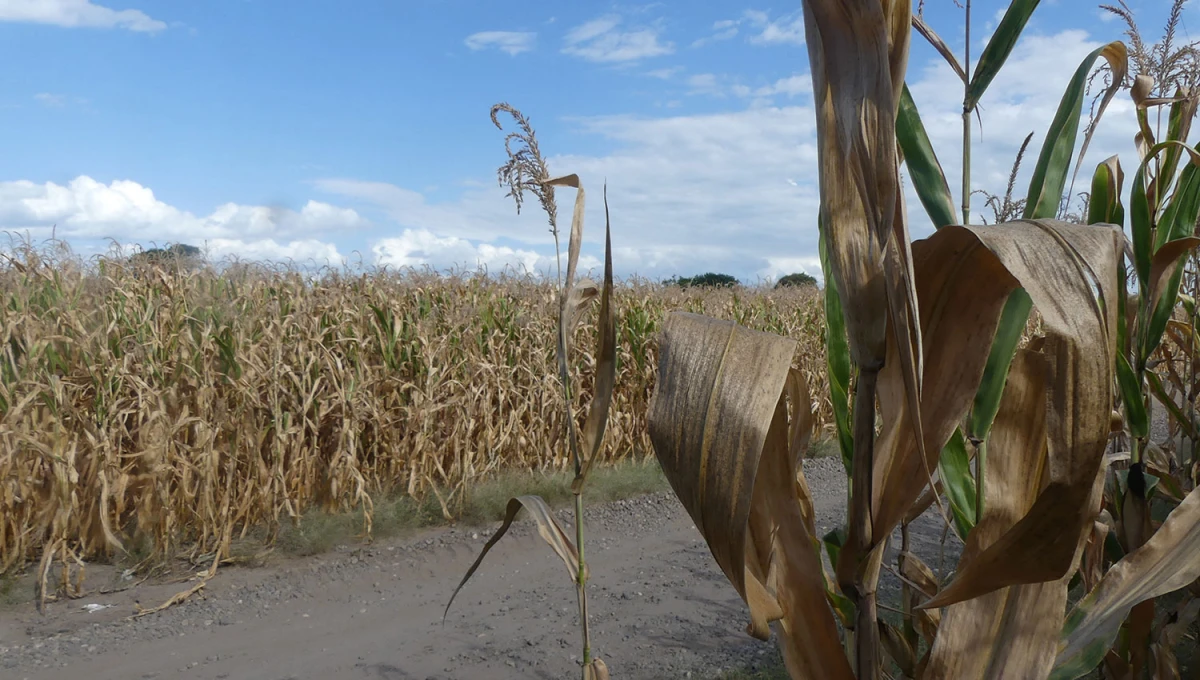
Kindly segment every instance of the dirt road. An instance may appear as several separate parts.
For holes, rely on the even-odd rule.
[[[135,621],[126,621],[137,599],[144,606],[156,605],[188,584],[148,584],[127,591],[50,604],[44,616],[28,604],[0,611],[0,677],[15,680],[120,680],[161,678],[259,680],[577,678],[579,641],[574,590],[563,567],[529,525],[522,524],[501,541],[455,603],[443,627],[440,619],[449,595],[486,540],[485,530],[441,529],[404,540],[349,547],[331,554],[276,563],[264,568],[224,567],[201,594],[184,604]],[[587,517],[587,557],[593,573],[589,588],[594,650],[607,661],[614,677],[627,679],[706,678],[730,668],[749,668],[775,662],[776,648],[745,635],[746,611],[673,494],[661,494],[591,508]],[[820,528],[827,530],[839,521],[846,486],[835,459],[820,459],[806,464]],[[102,570],[92,572],[85,586],[98,589],[108,584]],[[81,609],[87,603],[112,606],[89,614]]]

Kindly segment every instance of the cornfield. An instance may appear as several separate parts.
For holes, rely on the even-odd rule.
[[[562,445],[564,417],[556,374],[557,293],[553,282],[512,273],[487,276],[459,273],[325,270],[312,277],[296,269],[234,263],[218,269],[133,265],[116,257],[85,259],[59,246],[12,249],[0,270],[0,568],[7,570],[49,553],[63,561],[110,556],[134,545],[149,546],[153,556],[220,551],[255,527],[271,534],[309,509],[363,508],[369,533],[371,498],[381,493],[436,494],[444,513],[452,518],[474,480],[502,469],[564,469],[569,463]],[[822,348],[824,327],[819,293],[811,289],[684,289],[634,280],[617,286],[618,373],[603,461],[651,453],[646,418],[658,363],[656,337],[667,309],[687,309],[799,339],[806,349],[796,357],[815,394],[826,394]],[[594,309],[576,331],[581,338],[594,336]],[[831,421],[828,399],[813,405],[821,425]]]

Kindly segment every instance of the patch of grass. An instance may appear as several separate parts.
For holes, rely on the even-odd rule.
[[[34,574],[30,573],[14,573],[0,574],[0,609],[4,609],[31,601],[34,596],[36,581]]]
[[[805,456],[807,458],[822,458],[840,456],[840,453],[837,441],[835,437],[814,437]]]
[[[573,473],[503,472],[480,482],[467,492],[463,506],[455,521],[471,527],[502,520],[509,498],[522,495],[540,495],[551,507],[566,507],[573,499],[570,489]],[[312,512],[304,515],[298,525],[286,525],[276,538],[275,549],[282,554],[303,556],[327,552],[336,546],[360,539],[364,528],[362,510],[349,513]],[[598,467],[592,471],[584,495],[588,501],[602,503],[666,490],[668,485],[656,458],[647,457],[641,461],[628,460],[611,466]],[[423,528],[447,524],[436,495],[431,494],[426,500],[418,502],[407,495],[374,499],[372,536],[376,539],[393,537]]]
[[[738,669],[722,672],[721,674],[714,676],[713,680],[788,680],[788,675],[785,666],[780,658],[777,663],[766,668],[753,670],[742,669]]]

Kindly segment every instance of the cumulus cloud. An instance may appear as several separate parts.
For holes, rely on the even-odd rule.
[[[716,271],[729,273],[749,281],[803,271],[820,278],[817,250],[818,197],[814,116],[808,97],[809,74],[798,73],[751,86],[704,73],[692,75],[691,86],[711,86],[748,104],[735,110],[699,115],[610,115],[566,119],[566,126],[604,153],[553,156],[547,160],[552,174],[579,173],[587,192],[584,268],[599,267],[603,252],[604,210],[599,188],[607,180],[616,273],[660,277]],[[200,217],[163,203],[146,187],[133,182],[100,183],[82,176],[66,185],[0,181],[0,226],[67,230],[94,237],[109,235],[191,242],[206,240],[230,252],[287,252],[295,259],[324,257],[346,228],[362,224],[366,208],[384,213],[369,249],[379,264],[406,266],[514,268],[546,272],[554,265],[554,245],[544,217],[533,203],[518,216],[503,190],[491,181],[468,185],[458,197],[435,201],[416,190],[386,183],[333,177],[312,184],[329,203],[313,202],[298,210],[229,204]],[[973,128],[973,187],[1002,191],[1016,150],[1028,132],[1037,131],[1016,187],[1021,196],[1066,83],[1082,59],[1100,43],[1083,31],[1026,35],[981,102],[983,131]],[[955,76],[935,54],[912,62],[908,82],[958,203],[961,103]],[[1127,94],[1116,97],[1093,142],[1074,190],[1083,191],[1097,162],[1114,153],[1121,153],[1129,176],[1137,156],[1131,138],[1136,127]],[[905,186],[913,238],[924,237],[933,230],[908,182]],[[560,219],[567,222],[575,192],[559,189]],[[978,217],[984,201],[976,196],[972,216]],[[762,104],[767,96],[784,105]]]
[[[533,49],[537,34],[532,32],[485,31],[475,33],[467,37],[464,42],[469,49],[476,51],[490,48],[499,50],[513,56]]]
[[[455,269],[477,270],[482,267],[491,272],[514,271],[519,274],[529,273],[539,275],[547,274],[556,264],[553,254],[543,254],[530,249],[524,249],[486,243],[477,243],[455,236],[440,236],[426,229],[405,229],[400,235],[379,240],[372,248],[377,264],[400,268],[419,268],[428,266],[440,271]],[[586,271],[603,265],[596,257],[584,256],[579,261],[580,271]]]
[[[777,45],[782,44],[803,45],[805,41],[804,26],[801,12],[797,11],[785,14],[773,19],[767,11],[749,9],[744,11],[742,15],[735,19],[728,19],[715,22],[712,29],[713,33],[693,42],[691,47],[700,47],[710,43],[728,40],[738,35],[745,28],[748,42],[757,45]]]
[[[1083,30],[1065,30],[1052,34],[1023,35],[1020,49],[1015,51],[985,93],[979,107],[982,126],[975,120],[972,129],[972,187],[1002,194],[1021,142],[1030,132],[1034,134],[1016,182],[1015,194],[1023,197],[1048,128],[1072,74],[1087,55],[1102,44]],[[910,90],[956,196],[961,174],[961,103],[956,107],[946,94],[962,84],[940,57],[910,67]],[[1117,93],[1096,130],[1074,187],[1075,194],[1088,189],[1095,166],[1110,155],[1119,154],[1128,176],[1132,176],[1137,158],[1132,136],[1137,128],[1134,108],[1127,93]],[[991,211],[984,208],[982,196],[972,198],[972,221],[979,222],[981,214],[991,221]],[[918,226],[928,223],[924,213],[911,192],[910,213]],[[1086,105],[1074,153],[1079,152],[1087,119]]]
[[[782,44],[803,45],[805,41],[803,20],[800,12],[792,12],[772,20],[767,12],[748,10],[743,15],[744,22],[757,31],[748,40],[753,44],[769,45],[774,44]]]
[[[588,61],[604,63],[629,62],[674,53],[674,44],[659,42],[659,29],[651,27],[641,27],[625,30],[621,28],[622,18],[616,15],[606,15],[579,25],[567,32],[564,39],[563,53],[579,57]]]
[[[581,133],[599,138],[613,153],[595,156],[558,156],[547,159],[552,173],[578,172],[588,192],[584,252],[598,261],[602,254],[604,212],[598,189],[607,179],[616,267],[620,275],[666,276],[714,270],[751,278],[768,264],[763,254],[803,256],[815,252],[817,204],[812,110],[802,107],[761,109],[701,116],[644,117],[612,116],[586,118],[575,122]],[[454,202],[431,203],[417,192],[387,184],[328,178],[316,184],[323,191],[382,207],[400,228],[468,240],[473,244],[503,241],[545,257],[553,256],[553,246],[544,218],[532,205],[518,218],[502,189],[493,185],[470,189]],[[428,245],[432,249],[462,248],[452,260],[476,257],[464,244],[458,241]],[[559,190],[560,219],[566,220],[575,195],[570,190]],[[793,177],[801,186],[787,183]]]
[[[696,40],[690,45],[694,48],[701,47],[707,44],[728,40],[736,36],[739,31],[739,20],[721,20],[714,23],[712,28],[713,34]]]
[[[317,237],[366,226],[367,222],[354,210],[310,200],[299,211],[277,206],[257,206],[226,203],[202,217],[160,201],[150,188],[130,180],[117,180],[107,184],[86,176],[80,176],[63,185],[52,182],[36,183],[26,180],[0,182],[0,229],[43,237],[53,227],[58,237],[70,240],[114,239],[119,242],[186,242],[198,246],[207,242],[209,248],[220,254],[237,254],[241,257],[302,258],[336,256],[336,247]]]
[[[819,256],[774,256],[766,258],[767,265],[756,272],[765,280],[773,281],[789,274],[798,273],[805,273],[811,275],[820,282],[823,278]]]
[[[811,95],[812,89],[810,74],[798,74],[778,79],[769,84],[753,87],[741,82],[739,78],[709,73],[692,74],[686,81],[689,89],[689,94],[710,96],[720,98],[734,97],[751,100],[751,104],[756,107],[766,106],[772,103],[776,97],[792,98],[803,95]]]
[[[120,28],[137,32],[157,32],[167,28],[167,23],[152,18],[143,12],[135,9],[117,10],[93,3],[89,0],[0,0],[0,21],[46,24],[67,27]]]
[[[552,174],[578,172],[588,190],[584,252],[595,258],[602,256],[603,204],[597,199],[600,183],[607,180],[617,273],[657,277],[720,270],[750,280],[803,271],[819,277],[816,222],[818,203],[814,116],[806,94],[811,87],[808,73],[799,73],[757,86],[732,83],[712,74],[697,73],[684,80],[692,88],[710,87],[730,97],[745,97],[747,108],[704,115],[633,116],[619,115],[568,119],[577,133],[595,139],[605,154],[556,156],[548,159]],[[981,107],[983,132],[973,129],[973,187],[1002,192],[1018,146],[1029,131],[1037,131],[1016,187],[1022,196],[1043,139],[1067,82],[1082,59],[1099,44],[1083,31],[1029,34],[985,95]],[[534,209],[516,217],[510,200],[494,185],[468,189],[459,199],[433,204],[416,191],[385,184],[328,179],[318,185],[322,190],[383,207],[401,229],[425,230],[449,242],[428,248],[457,253],[451,260],[478,261],[480,244],[508,243],[510,263],[554,255],[543,217]],[[961,108],[953,74],[936,55],[911,63],[909,83],[958,203]],[[1089,149],[1075,192],[1085,190],[1094,165],[1113,153],[1123,154],[1128,175],[1137,156],[1132,144],[1133,112],[1124,93],[1114,100]],[[907,205],[913,238],[926,237],[933,228],[907,181]],[[984,199],[973,198],[973,221],[978,221]],[[574,194],[562,189],[558,203],[569,207]],[[761,103],[766,96],[781,98],[786,107]]]

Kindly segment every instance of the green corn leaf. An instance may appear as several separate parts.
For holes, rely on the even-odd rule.
[[[969,417],[968,432],[974,438],[985,441],[998,410],[1013,355],[1022,336],[1032,307],[1031,299],[1025,290],[1018,288],[1011,294],[1004,307],[980,385],[975,397]]]
[[[946,179],[906,83],[902,91],[896,126],[896,134],[910,178],[921,202],[936,228],[959,222]]]
[[[1108,223],[1124,227],[1124,207],[1121,201],[1123,185],[1123,175],[1118,156],[1114,155],[1099,164],[1093,177],[1090,200],[1088,207],[1088,224]]]
[[[1185,240],[1191,235],[1200,216],[1200,172],[1193,161],[1184,168],[1154,236],[1155,252],[1149,259],[1148,277],[1153,277],[1157,266],[1166,263],[1167,259],[1174,260],[1169,278],[1152,312],[1145,334],[1141,339],[1141,357],[1144,362],[1159,345],[1163,334],[1177,304],[1178,294],[1186,259],[1164,249],[1168,245],[1188,244]],[[1143,295],[1151,295],[1150,287],[1156,286],[1157,282],[1148,279]]]
[[[963,541],[976,523],[975,503],[976,499],[976,488],[975,481],[971,473],[965,438],[959,428],[953,434],[942,451],[939,460],[939,476],[942,481],[944,490],[949,501],[956,529]]]
[[[1127,273],[1125,265],[1117,268],[1119,286],[1118,290],[1122,292],[1118,297],[1117,332],[1117,352],[1129,354],[1132,350],[1129,335],[1127,309],[1129,303],[1127,294],[1128,288]]]
[[[851,360],[843,313],[840,300],[831,270],[824,233],[819,236],[819,247],[823,274],[825,283],[824,302],[826,321],[826,334],[825,341],[831,400],[841,457],[847,473],[852,470],[853,442],[850,397]]]
[[[1163,213],[1155,235],[1155,252],[1166,243],[1192,234],[1196,224],[1196,217],[1200,209],[1200,175],[1197,171],[1197,164],[1193,161],[1185,166]],[[1164,155],[1180,150],[1181,144],[1165,144]]]
[[[1152,217],[1145,185],[1145,172],[1146,164],[1153,155],[1148,155],[1146,160],[1142,162],[1134,176],[1130,199],[1130,239],[1134,257],[1134,268],[1140,289],[1144,290],[1149,278],[1151,257],[1153,248]]]
[[[1187,436],[1194,441],[1198,434],[1196,425],[1181,408],[1166,390],[1159,376],[1153,371],[1147,371],[1146,376],[1150,391],[1157,399],[1171,414]]]
[[[1140,439],[1146,437],[1149,432],[1149,423],[1140,381],[1137,377],[1123,352],[1117,352],[1117,377],[1126,416],[1127,425],[1132,436]]]
[[[1044,219],[1056,216],[1071,165],[1089,75],[1098,58],[1104,57],[1112,71],[1112,83],[1105,91],[1096,115],[1098,120],[1124,80],[1127,66],[1127,52],[1123,43],[1116,41],[1096,49],[1083,60],[1068,84],[1045,140],[1030,182],[1024,219]],[[1003,311],[982,381],[976,395],[970,417],[969,434],[985,441],[999,405],[1012,357],[1027,322],[1033,303],[1023,289],[1017,289],[1011,295]],[[1085,138],[1079,156],[1081,162],[1090,141],[1090,136]]]
[[[1166,292],[1159,300],[1151,316],[1149,324],[1142,342],[1142,357],[1147,360],[1161,342],[1166,326],[1174,311],[1177,300],[1177,294],[1182,278],[1185,260],[1181,258],[1175,266],[1166,287]]]
[[[832,567],[836,571],[841,548],[845,544],[846,533],[844,528],[836,528],[825,534],[822,541],[830,560]]]
[[[1104,57],[1112,69],[1112,85],[1106,89],[1096,115],[1097,120],[1101,117],[1108,103],[1119,88],[1124,79],[1127,66],[1127,50],[1119,40],[1096,49],[1083,60],[1072,77],[1062,97],[1054,119],[1048,131],[1030,183],[1024,219],[1052,218],[1056,216],[1069,172],[1090,72],[1098,59]],[[1081,162],[1090,141],[1090,136],[1084,140],[1079,156]]]
[[[1181,292],[1178,295],[1179,302],[1183,307],[1185,312],[1189,317],[1195,313],[1195,301],[1193,297]]]
[[[1196,114],[1198,99],[1191,97],[1184,97],[1182,92],[1177,90],[1176,94],[1177,100],[1172,104],[1169,117],[1167,141],[1186,143],[1189,135],[1191,123]],[[1160,171],[1160,182],[1174,177],[1183,149],[1176,147],[1168,149],[1163,161]]]
[[[1038,5],[1040,0],[1014,0],[1010,5],[984,50],[976,67],[966,94],[964,105],[967,110],[973,110],[986,89],[1001,69],[1004,63],[1011,53],[1029,19]]]

